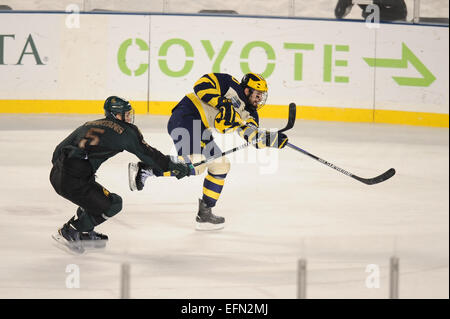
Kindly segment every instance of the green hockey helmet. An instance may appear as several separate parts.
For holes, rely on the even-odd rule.
[[[129,101],[116,96],[109,96],[105,101],[104,105],[105,117],[113,119],[117,119],[116,115],[120,114],[123,121],[131,123],[134,123],[134,110],[129,102]]]

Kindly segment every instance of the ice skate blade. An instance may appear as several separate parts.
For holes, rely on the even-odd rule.
[[[136,180],[136,176],[138,171],[138,167],[137,163],[130,163],[129,162],[128,167],[129,186],[129,187],[131,191],[137,191]]]
[[[56,246],[61,249],[71,254],[77,255],[81,255],[85,253],[85,249],[80,245],[74,245],[66,240],[66,239],[57,232],[57,233],[52,235],[52,238],[56,241],[57,245]]]
[[[102,249],[106,248],[107,242],[109,241],[105,240],[82,240],[82,242],[83,248],[88,249]]]
[[[205,223],[207,222],[202,223],[196,222],[196,230],[201,231],[208,231],[219,230],[224,228],[224,223],[219,224]]]

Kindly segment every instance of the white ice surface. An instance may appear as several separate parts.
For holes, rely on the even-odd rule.
[[[291,149],[261,153],[258,164],[254,148],[241,151],[240,157],[232,157],[233,164],[215,213],[226,218],[226,229],[214,232],[194,231],[197,198],[201,196],[203,176],[180,180],[168,178],[151,180],[142,192],[130,192],[127,182],[127,162],[137,160],[132,154],[122,153],[106,162],[98,172],[98,181],[111,191],[121,195],[124,202],[123,212],[97,228],[111,237],[106,250],[73,257],[55,247],[50,235],[74,214],[76,206],[54,193],[48,179],[53,148],[78,125],[100,116],[62,115],[0,115],[0,298],[118,298],[120,263],[131,263],[131,298],[296,298],[296,261],[302,257],[308,260],[308,281],[307,294],[309,298],[388,298],[389,258],[395,254],[400,258],[400,298],[449,298],[449,129],[389,125],[299,121],[289,135],[291,142],[347,170],[364,177],[373,177],[394,166],[398,173],[390,180],[372,187],[362,184]],[[139,115],[137,121],[149,143],[167,154],[172,150],[171,141],[165,129],[167,117]],[[380,288],[366,288],[366,267],[372,263],[380,267]],[[80,288],[66,288],[66,266],[76,264],[80,270]],[[284,120],[263,120],[264,127],[284,126]],[[270,174],[269,160],[277,165],[275,171]],[[248,161],[243,163],[244,154]]]

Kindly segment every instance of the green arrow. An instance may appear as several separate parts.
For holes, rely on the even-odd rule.
[[[431,85],[436,79],[436,78],[428,69],[406,45],[405,43],[402,43],[402,59],[391,59],[363,58],[369,66],[374,67],[397,68],[401,68],[406,69],[408,66],[408,60],[422,76],[418,78],[400,77],[392,77],[399,85],[404,86],[412,86],[427,87]]]

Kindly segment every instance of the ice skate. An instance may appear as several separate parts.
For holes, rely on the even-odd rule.
[[[141,162],[137,162],[139,163],[129,163],[128,168],[129,182],[129,186],[131,191],[141,191],[143,188],[146,180],[149,176],[153,176],[154,175],[152,170],[150,169],[148,170],[144,168],[144,164]]]
[[[104,234],[99,233],[93,230],[89,232],[82,232],[80,237],[84,248],[105,248],[108,241],[108,236]]]
[[[63,227],[59,229],[57,233],[51,236],[56,240],[56,242],[64,247],[69,249],[69,251],[77,254],[81,254],[85,252],[81,238],[82,233],[78,231],[72,226],[71,222],[74,218],[73,217],[70,221],[63,225]]]
[[[196,230],[218,230],[224,228],[225,217],[216,216],[212,212],[212,207],[207,207],[203,200],[199,198],[199,208],[198,213],[196,217]]]

